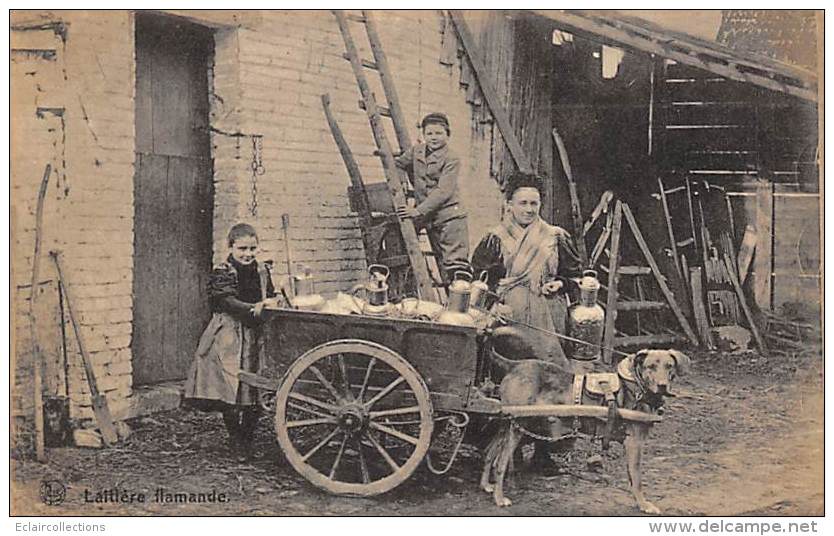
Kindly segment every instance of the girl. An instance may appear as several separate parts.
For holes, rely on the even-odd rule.
[[[276,296],[266,265],[257,263],[258,239],[255,229],[248,224],[240,223],[232,227],[228,235],[229,255],[226,262],[214,267],[209,280],[207,291],[213,316],[201,337],[184,387],[184,397],[192,406],[209,411],[222,411],[231,446],[235,449],[246,448],[251,441],[258,418],[258,394],[256,389],[240,382],[236,376],[239,370],[258,373],[263,349],[261,316],[265,303]]]

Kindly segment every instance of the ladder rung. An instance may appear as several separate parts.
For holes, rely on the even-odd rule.
[[[695,241],[694,237],[690,237],[684,240],[683,240],[676,243],[677,247],[683,247],[694,244],[696,242]]]
[[[617,271],[621,275],[647,275],[651,274],[651,267],[635,266],[620,266]],[[600,267],[603,271],[607,273],[609,269],[605,264],[601,264]]]
[[[366,59],[360,59],[361,65],[366,68],[374,70],[378,70],[378,67],[376,63]],[[351,61],[350,55],[344,52],[343,57],[346,61]]]
[[[663,301],[625,301],[619,302],[616,305],[618,311],[637,311],[668,308],[668,304]]]
[[[391,113],[389,107],[377,106],[377,113],[382,116],[391,118]],[[366,110],[366,106],[364,100],[359,100],[359,106],[361,110]]]
[[[349,20],[361,23],[365,23],[367,21],[365,17],[361,15],[358,15],[348,13],[344,16]]]
[[[669,334],[653,334],[649,335],[614,337],[614,346],[619,347],[633,347],[660,344],[669,344],[685,340],[682,336]]]
[[[679,192],[684,190],[687,188],[684,186],[680,186],[665,190],[664,189],[664,194],[667,195]]]

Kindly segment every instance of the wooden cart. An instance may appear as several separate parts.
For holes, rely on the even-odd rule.
[[[313,484],[334,494],[368,496],[387,492],[407,480],[428,453],[437,420],[473,413],[512,416],[546,415],[606,418],[608,408],[581,406],[502,407],[499,401],[480,393],[484,356],[488,349],[488,340],[474,328],[421,321],[356,315],[339,315],[283,309],[264,311],[267,317],[265,342],[267,358],[259,375],[240,372],[241,381],[261,389],[262,395],[271,398],[274,392],[275,430],[278,442],[291,466]],[[656,421],[656,416],[620,410],[625,419]]]

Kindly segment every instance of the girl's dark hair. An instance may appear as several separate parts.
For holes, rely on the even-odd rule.
[[[235,241],[241,238],[249,236],[253,237],[257,240],[258,238],[256,230],[251,225],[244,223],[238,223],[231,228],[228,234],[228,246],[232,247]]]
[[[535,174],[518,171],[511,174],[508,178],[505,184],[504,193],[506,200],[511,200],[514,194],[518,189],[527,187],[537,189],[541,196],[543,197],[543,179]]]

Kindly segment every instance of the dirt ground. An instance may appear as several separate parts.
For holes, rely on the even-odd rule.
[[[586,456],[601,452],[598,445],[581,440],[573,451],[554,456],[564,464],[564,474],[545,476],[520,468],[508,493],[515,505],[499,509],[477,485],[481,463],[476,450],[466,448],[450,472],[442,477],[431,474],[423,465],[410,479],[388,494],[368,499],[336,497],[315,489],[289,467],[274,439],[270,419],[263,418],[256,441],[256,458],[242,463],[228,450],[220,415],[178,410],[131,421],[133,434],[116,448],[101,450],[67,448],[49,450],[49,462],[42,466],[21,455],[12,460],[12,513],[16,515],[550,515],[639,515],[630,494],[621,446],[615,445],[605,455],[601,471],[586,469]],[[753,353],[734,355],[715,353],[694,355],[692,373],[678,382],[676,398],[669,399],[664,421],[653,429],[644,460],[644,480],[648,497],[668,515],[823,515],[823,364],[819,353],[764,358]],[[158,488],[178,492],[226,493],[227,503],[175,505],[161,503],[103,504],[85,503],[84,494],[115,487],[152,496]],[[66,498],[60,506],[42,504],[38,490],[43,479],[60,480],[67,488]]]

